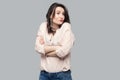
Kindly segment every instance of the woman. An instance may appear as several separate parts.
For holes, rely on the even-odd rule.
[[[57,3],[53,3],[48,10],[47,14],[46,15],[47,21],[42,23],[39,28],[36,40],[35,46],[35,50],[39,53],[41,54],[41,68],[39,80],[72,80],[70,66],[70,51],[73,45],[74,41],[74,36],[72,32],[69,17],[68,12],[66,8],[63,4]]]

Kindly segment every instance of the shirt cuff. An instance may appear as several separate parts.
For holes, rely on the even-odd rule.
[[[65,57],[64,56],[64,52],[60,49],[56,50],[56,55],[61,58]]]

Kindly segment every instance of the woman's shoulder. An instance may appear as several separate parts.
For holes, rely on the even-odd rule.
[[[47,26],[47,22],[43,22],[41,23],[39,28],[43,30],[44,28],[45,30]]]
[[[64,22],[61,27],[65,29],[71,29],[71,24],[67,22]]]
[[[71,24],[67,22],[64,22],[62,25],[70,26]]]
[[[47,22],[43,22],[39,25],[42,26],[46,26],[47,24]]]

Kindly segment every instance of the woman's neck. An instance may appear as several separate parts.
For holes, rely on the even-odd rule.
[[[53,31],[56,31],[59,27],[59,25],[53,23],[51,26]]]

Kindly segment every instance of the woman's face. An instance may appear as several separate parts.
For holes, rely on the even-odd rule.
[[[65,18],[64,13],[64,9],[61,7],[56,7],[55,12],[55,14],[53,18],[53,24],[61,25],[64,21]]]

